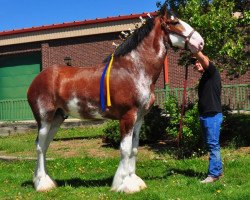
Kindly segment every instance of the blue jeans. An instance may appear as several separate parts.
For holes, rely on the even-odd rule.
[[[200,116],[200,120],[201,126],[205,141],[210,153],[209,159],[208,176],[217,177],[222,174],[222,162],[221,157],[219,140],[220,134],[220,129],[223,118],[222,113],[216,113],[218,114],[204,115]]]

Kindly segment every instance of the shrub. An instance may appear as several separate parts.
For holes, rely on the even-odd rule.
[[[250,146],[250,136],[249,132],[250,122],[250,115],[248,114],[227,114],[229,115],[224,115],[225,117],[224,121],[222,125],[221,136],[221,141],[222,145],[230,146],[236,148],[238,148],[244,146]]]
[[[150,111],[144,118],[144,122],[142,126],[140,134],[142,136],[140,137],[141,141],[148,143],[156,142],[158,140],[162,140],[166,138],[166,129],[169,124],[169,118],[166,116],[165,111],[158,106],[153,106]]]
[[[120,134],[119,121],[117,120],[108,120],[108,121],[105,126],[103,130],[104,133],[103,142],[111,144],[113,146],[117,147],[119,145],[120,141]]]
[[[193,154],[194,152],[199,154],[203,152],[201,150],[203,147],[202,137],[199,119],[198,106],[198,104],[188,103],[187,107],[185,109],[185,114],[183,117],[182,133],[182,137],[180,141],[180,147],[182,151],[184,156],[189,156]],[[178,106],[177,100],[172,96],[169,96],[168,99],[165,104],[166,113],[170,116],[170,120],[169,125],[166,129],[167,134],[171,137],[177,138],[179,131],[180,122],[181,114],[181,110]]]
[[[151,143],[162,139],[166,136],[165,131],[165,130],[168,125],[168,119],[164,114],[162,109],[157,106],[153,106],[149,112],[144,118],[144,121],[142,125],[139,137],[141,143]],[[116,120],[109,120],[104,128],[104,137],[103,141],[117,147],[119,145],[120,141],[119,122]]]

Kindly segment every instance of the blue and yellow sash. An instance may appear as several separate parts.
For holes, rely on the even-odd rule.
[[[104,93],[105,87],[104,83],[106,74],[107,72],[106,83],[107,100],[107,106],[111,106],[110,93],[110,72],[112,65],[114,57],[114,54],[112,54],[110,61],[107,63],[102,74],[100,85],[100,98],[102,111],[105,111],[105,102]]]

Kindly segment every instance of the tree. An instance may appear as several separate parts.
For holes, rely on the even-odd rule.
[[[204,53],[208,55],[213,62],[222,70],[226,70],[231,79],[243,74],[248,70],[250,65],[249,52],[249,33],[250,15],[249,6],[247,6],[247,0],[212,0],[214,1],[208,0],[166,0],[165,2],[170,10],[174,11],[177,16],[186,21],[199,32],[200,32],[205,41]],[[179,63],[182,64],[188,55],[183,52]],[[241,16],[237,18],[232,16],[235,11],[241,11]]]

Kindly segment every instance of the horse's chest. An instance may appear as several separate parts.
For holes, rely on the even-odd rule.
[[[151,82],[150,80],[145,74],[141,73],[137,78],[135,82],[136,82],[136,89],[137,97],[139,101],[141,106],[144,107],[148,105],[150,101],[151,92],[150,89]]]

